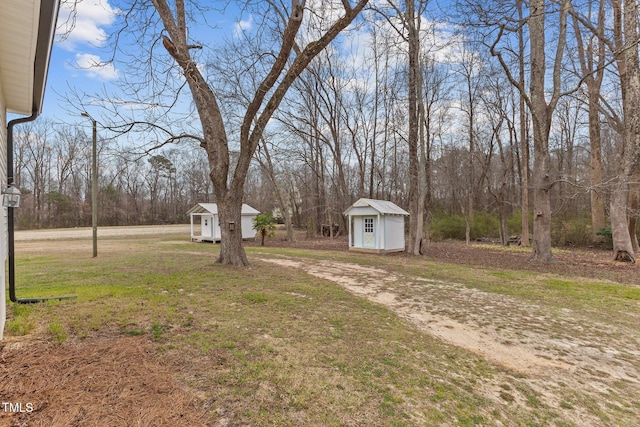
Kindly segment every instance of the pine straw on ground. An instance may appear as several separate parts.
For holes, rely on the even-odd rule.
[[[143,337],[99,338],[56,345],[42,341],[25,341],[23,336],[18,339],[8,339],[3,342],[0,354],[0,394],[2,402],[19,403],[24,412],[0,411],[0,426],[205,426],[208,416],[202,408],[202,402],[175,382],[171,370],[158,363],[153,345]]]

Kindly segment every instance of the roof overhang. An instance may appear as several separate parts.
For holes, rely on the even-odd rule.
[[[390,201],[363,198],[359,198],[353,205],[343,212],[344,215],[356,215],[358,211],[364,208],[369,208],[374,210],[380,214],[387,215],[398,215],[409,216],[410,214],[406,211]]]
[[[206,214],[217,215],[218,213],[217,203],[199,203],[187,211],[187,215],[201,215]],[[252,207],[248,205],[243,203],[241,207],[241,215],[257,215],[261,213]]]
[[[29,114],[41,112],[54,37],[59,6],[59,0],[1,0],[0,5],[0,85],[6,107],[8,111],[19,114]]]

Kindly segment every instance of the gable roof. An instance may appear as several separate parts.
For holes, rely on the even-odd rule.
[[[370,207],[375,210],[381,214],[406,215],[410,214],[392,202],[383,200],[371,199],[365,198],[361,198],[345,211],[344,214],[348,215],[352,214],[352,211],[357,211],[357,208]]]
[[[218,209],[216,203],[199,203],[187,212],[188,215],[201,213],[209,213],[214,215],[218,214]],[[247,204],[242,204],[241,213],[243,215],[257,215],[261,213]]]
[[[1,0],[0,5],[0,84],[7,110],[19,114],[30,114],[41,111],[59,7],[59,0]]]

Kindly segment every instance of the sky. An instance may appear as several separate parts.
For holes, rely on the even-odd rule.
[[[116,89],[116,83],[128,74],[122,63],[99,65],[110,58],[108,35],[113,31],[117,22],[117,14],[122,12],[118,9],[119,0],[68,0],[62,2],[59,14],[56,39],[53,46],[43,109],[41,116],[49,118],[56,122],[75,124],[88,123],[88,119],[79,115],[78,108],[69,105],[69,101],[65,98],[74,92],[80,94],[92,94],[100,92],[110,93]],[[225,1],[211,2],[214,8],[220,9],[219,5],[225,5],[223,11],[217,10],[211,11],[211,21],[217,28],[214,40],[225,38],[237,38],[240,32],[250,32],[256,30],[256,24],[252,16],[247,12],[241,14],[235,2]],[[86,111],[93,116],[99,119],[100,112],[97,107],[95,111]],[[75,12],[71,9],[75,2]],[[206,38],[212,39],[208,33]]]
[[[75,24],[72,28],[68,23],[71,11],[68,4],[62,4],[59,14],[56,38],[53,46],[50,62],[48,78],[42,115],[59,121],[80,121],[69,117],[68,108],[64,99],[66,93],[71,89],[79,91],[89,91],[98,86],[107,85],[118,79],[120,70],[111,65],[97,68],[90,66],[101,62],[100,54],[105,54],[99,49],[104,46],[110,25],[114,23],[117,10],[106,0],[85,0],[78,3]]]
[[[116,82],[128,71],[119,65],[107,64],[103,66],[97,66],[108,59],[108,49],[105,49],[108,35],[116,21],[116,15],[119,11],[116,0],[82,0],[77,3],[75,20],[70,19],[71,13],[70,6],[63,2],[59,14],[56,39],[52,51],[42,115],[57,122],[80,123],[88,119],[81,117],[76,117],[77,113],[70,108],[65,98],[67,93],[74,91],[80,93],[92,93],[99,92],[101,88],[114,88]],[[216,18],[222,22],[221,31],[231,36],[239,31],[251,29],[252,21],[249,17],[244,20],[224,19]],[[231,14],[231,9],[227,8],[227,13]]]
[[[89,124],[87,118],[80,116],[77,108],[73,108],[65,98],[72,92],[92,94],[105,91],[109,93],[116,88],[116,82],[127,75],[127,69],[120,63],[97,66],[108,59],[109,49],[107,38],[109,33],[113,31],[119,13],[118,0],[68,0],[61,5],[58,22],[57,36],[53,47],[42,115],[55,121],[71,124]],[[223,37],[234,38],[242,31],[254,31],[255,23],[250,14],[241,15],[238,9],[233,7],[234,2],[220,1],[210,4],[228,4],[223,13],[217,10],[212,12],[211,20],[217,28],[214,38],[219,40]],[[365,32],[351,33],[352,42],[357,46],[352,52],[355,61],[370,42],[370,36]],[[87,112],[98,119],[101,112],[97,109]],[[70,4],[76,3],[75,15],[71,15]]]

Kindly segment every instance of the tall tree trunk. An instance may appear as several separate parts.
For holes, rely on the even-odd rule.
[[[553,70],[553,91],[548,104],[546,100],[546,55],[545,36],[547,29],[545,25],[545,0],[532,0],[530,4],[530,17],[528,23],[531,41],[531,73],[530,90],[534,145],[533,185],[534,209],[533,239],[531,260],[546,262],[552,261],[551,238],[551,213],[550,190],[553,183],[550,175],[549,138],[552,116],[560,96],[561,83],[560,78],[562,60],[566,35],[566,16],[568,12],[569,0],[562,0],[559,20],[560,25]]]
[[[585,44],[583,39],[578,16],[573,13],[573,21],[579,56],[580,67],[588,92],[588,116],[590,151],[590,201],[592,224],[592,238],[594,242],[602,241],[602,236],[596,235],[597,231],[606,226],[606,221],[602,188],[603,181],[600,114],[600,95],[605,69],[605,42],[604,28],[606,17],[604,0],[598,0],[598,6],[596,34],[591,35]],[[588,5],[589,17],[592,13],[591,1]]]
[[[598,230],[606,226],[606,221],[604,205],[604,199],[602,195],[603,172],[602,167],[602,155],[599,114],[599,110],[598,105],[593,102],[590,93],[589,112],[590,160],[590,200],[593,237],[594,241],[600,240],[600,236],[595,234]]]
[[[546,262],[552,260],[550,230],[551,219],[549,163],[548,142],[550,123],[549,110],[545,98],[545,77],[546,73],[545,58],[545,7],[544,0],[532,0],[530,6],[529,30],[531,37],[531,74],[530,91],[534,149],[533,180],[533,205],[534,211],[532,253],[531,259]]]
[[[529,139],[527,125],[527,112],[525,98],[521,92],[519,99],[520,151],[520,168],[521,200],[521,245],[527,247],[530,245],[529,224]],[[525,51],[524,30],[522,26],[518,31],[519,49],[519,85],[523,90],[525,86]],[[518,0],[518,12],[520,21],[523,21],[523,1]]]
[[[475,181],[475,164],[474,160],[475,154],[475,137],[474,133],[475,119],[475,106],[474,91],[472,87],[472,77],[473,67],[472,63],[468,66],[471,68],[466,75],[468,110],[468,144],[469,142],[468,164],[467,201],[468,217],[469,221],[473,222],[474,213]],[[467,223],[467,230],[468,228],[468,221]]]
[[[418,93],[418,117],[420,125],[419,130],[419,138],[420,158],[418,176],[419,180],[418,187],[419,193],[417,219],[417,229],[416,234],[418,237],[414,249],[414,255],[421,255],[426,252],[428,243],[427,222],[428,205],[427,198],[428,194],[427,183],[427,175],[429,170],[428,166],[427,143],[425,136],[425,111],[422,93],[422,80],[421,73],[418,73],[418,81],[417,85]]]
[[[638,3],[634,0],[613,0],[614,40],[622,93],[622,103],[624,119],[622,144],[619,151],[621,168],[618,177],[618,182],[613,191],[611,203],[611,223],[613,242],[613,256],[615,260],[635,262],[635,254],[628,226],[627,205],[630,178],[638,166],[640,158],[640,114],[637,109],[640,104],[640,64],[638,54],[638,43],[640,39],[638,31]]]
[[[408,118],[409,130],[408,134],[409,162],[409,201],[410,223],[410,236],[409,249],[415,255],[419,255],[422,242],[422,217],[423,211],[420,205],[420,181],[418,140],[419,134],[418,93],[417,89],[419,68],[419,35],[416,26],[416,20],[413,0],[406,2],[406,22],[408,33],[409,74],[408,79]]]
[[[613,189],[611,196],[610,209],[610,215],[614,253],[614,260],[618,261],[635,262],[635,255],[629,233],[627,221],[628,180],[624,173],[619,176],[617,184]]]
[[[224,199],[217,198],[217,202],[220,225],[221,241],[220,254],[217,260],[218,263],[236,265],[248,265],[248,260],[243,247],[241,221],[242,193],[238,194],[228,192]]]
[[[628,223],[628,230],[633,250],[636,254],[640,249],[637,236],[637,228],[638,212],[640,208],[640,183],[637,181],[640,179],[640,175],[634,173],[629,184],[629,200]]]

